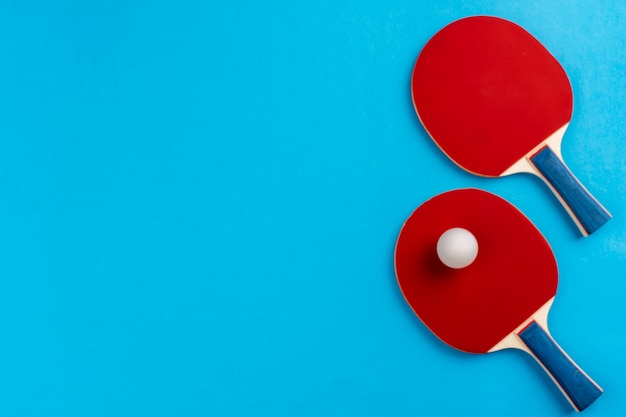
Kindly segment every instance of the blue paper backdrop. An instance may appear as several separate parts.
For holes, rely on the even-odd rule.
[[[0,6],[0,416],[39,416],[492,416],[567,415],[571,408],[533,360],[518,351],[476,356],[453,351],[431,335],[406,306],[395,283],[392,257],[397,233],[405,218],[425,199],[452,188],[479,187],[501,195],[524,211],[546,235],[558,258],[561,281],[550,324],[555,339],[606,391],[585,413],[588,417],[626,415],[626,302],[626,210],[626,54],[626,4],[604,1],[280,1],[1,1]],[[538,179],[521,175],[496,180],[474,177],[457,168],[429,141],[412,108],[408,82],[415,58],[427,39],[446,23],[471,14],[492,14],[516,21],[540,39],[560,61],[571,78],[575,97],[574,117],[564,140],[563,154],[572,170],[615,217],[590,238],[582,239],[556,200]]]

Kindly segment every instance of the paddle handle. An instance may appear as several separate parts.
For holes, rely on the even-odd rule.
[[[599,228],[612,217],[608,212],[584,187],[576,178],[557,155],[551,150],[549,146],[546,146],[529,158],[531,162],[559,198],[573,218],[584,236],[588,236]]]
[[[549,374],[577,411],[582,411],[597,399],[603,393],[602,389],[581,370],[565,353],[552,338],[547,331],[542,328],[535,320],[517,334],[530,350],[535,358]]]

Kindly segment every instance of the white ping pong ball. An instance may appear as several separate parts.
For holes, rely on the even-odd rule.
[[[457,227],[449,229],[441,235],[437,243],[437,254],[442,263],[451,268],[455,269],[459,269],[467,267],[476,259],[478,252],[478,243],[474,235],[466,229]]]

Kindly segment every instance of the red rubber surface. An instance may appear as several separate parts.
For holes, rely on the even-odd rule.
[[[422,322],[445,343],[466,352],[485,353],[520,325],[556,294],[558,279],[557,265],[551,249],[543,236],[519,210],[498,196],[476,189],[462,189],[443,193],[425,202],[408,218],[399,235],[395,255],[395,266],[398,283],[405,298]],[[452,227],[463,227],[473,233],[478,242],[479,249],[477,259],[466,268],[456,270],[448,268],[440,262],[436,252],[436,244],[441,234]]]
[[[424,127],[441,149],[454,161],[466,170],[481,175],[494,177],[498,176],[571,119],[573,104],[572,90],[566,73],[549,51],[524,29],[513,23],[496,17],[474,16],[453,22],[434,35],[421,52],[415,64],[412,76],[412,91],[415,108]]]

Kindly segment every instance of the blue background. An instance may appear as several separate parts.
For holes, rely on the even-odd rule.
[[[553,337],[606,391],[585,413],[588,417],[626,415],[626,313],[624,268],[626,264],[626,160],[624,156],[626,97],[626,4],[606,1],[320,1],[295,4],[289,1],[107,1],[97,2],[2,1],[0,5],[0,416],[515,416],[572,414],[570,406],[531,358],[516,350],[487,355],[464,355],[437,341],[410,311],[396,286],[392,257],[397,234],[406,217],[427,198],[452,188],[477,187],[499,194],[523,210],[547,237],[559,261],[561,282],[550,321]],[[424,43],[445,24],[471,14],[492,14],[516,21],[536,36],[561,62],[573,82],[575,113],[563,144],[563,154],[572,170],[615,217],[591,237],[584,240],[541,180],[523,175],[494,180],[472,176],[456,167],[431,143],[414,114],[409,89],[411,66]]]

